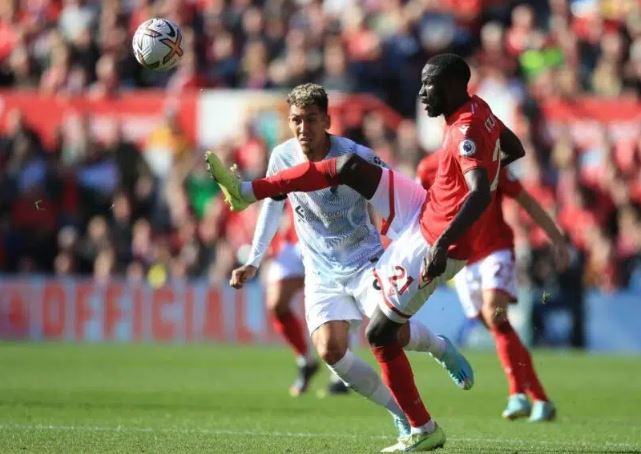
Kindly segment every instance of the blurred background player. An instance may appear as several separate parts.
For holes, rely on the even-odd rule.
[[[296,233],[293,222],[291,207],[287,204],[285,220],[269,245],[261,242],[261,233],[257,228],[246,264],[232,271],[232,280],[245,282],[255,276],[267,251],[271,248],[272,258],[269,263],[266,281],[266,306],[272,317],[274,330],[281,335],[294,351],[298,368],[298,376],[289,389],[290,395],[297,397],[307,390],[310,380],[318,372],[318,362],[309,348],[307,333],[292,307],[293,299],[304,287],[304,267]],[[328,394],[343,394],[348,392],[348,388],[336,375],[332,374],[327,389]]]
[[[555,418],[556,408],[550,400],[538,378],[530,355],[508,319],[508,305],[517,302],[517,283],[514,250],[514,236],[511,228],[504,219],[502,205],[504,195],[515,200],[546,233],[551,241],[559,270],[565,269],[568,262],[568,251],[564,236],[553,220],[507,169],[502,169],[495,199],[488,210],[495,222],[486,223],[486,231],[478,232],[478,247],[465,266],[455,277],[456,290],[465,314],[468,318],[478,318],[489,331],[495,340],[498,355],[508,380],[509,388],[508,404],[501,416],[509,420],[528,416],[531,422],[549,421]],[[426,189],[432,185],[438,169],[439,152],[424,157],[417,169],[417,178]]]
[[[383,253],[380,238],[370,219],[365,198],[348,186],[338,185],[314,192],[293,192],[286,195],[293,207],[296,228],[300,242],[305,268],[305,300],[307,325],[318,353],[332,371],[353,389],[370,400],[386,408],[393,416],[400,440],[410,435],[408,423],[403,412],[377,373],[364,361],[349,350],[350,329],[358,325],[363,318],[374,313],[377,298],[366,297],[369,292],[376,291],[376,284],[371,273],[373,265]],[[327,94],[321,85],[303,84],[294,88],[288,96],[290,129],[294,137],[275,148],[271,154],[267,174],[274,175],[281,171],[305,168],[322,159],[357,156],[379,169],[382,162],[371,150],[345,138],[328,134],[330,123]],[[446,368],[455,382],[462,388],[470,388],[473,380],[471,368],[467,362],[446,338],[436,336],[418,321],[412,321],[411,325],[404,324],[399,343],[409,349],[429,352]],[[279,226],[285,198],[275,193],[273,198],[264,198],[256,230],[255,244],[269,244]],[[229,177],[236,183],[237,177],[228,171],[213,153],[207,153],[207,160],[211,173],[221,186],[229,202]],[[234,272],[230,284],[237,289],[243,286],[249,274]]]

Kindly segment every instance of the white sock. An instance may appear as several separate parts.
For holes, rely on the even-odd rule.
[[[446,349],[446,343],[444,339],[431,332],[426,326],[414,319],[410,319],[409,322],[410,336],[408,344],[404,348],[405,350],[412,351],[428,352],[433,354],[436,358],[441,358]]]
[[[397,404],[386,385],[382,381],[379,376],[369,364],[362,359],[355,355],[348,349],[344,356],[339,361],[332,365],[328,364],[328,368],[355,391],[372,401],[384,407],[395,415],[404,417],[404,414]]]
[[[250,201],[253,202],[257,200],[255,195],[253,191],[252,182],[250,181],[241,181],[240,184],[240,191],[242,196],[246,201]]]
[[[411,427],[411,432],[412,434],[419,433],[428,433],[428,434],[433,432],[436,430],[436,426],[433,420],[431,418],[428,422],[419,427]]]
[[[334,384],[335,383],[344,383],[338,375],[331,370],[331,367],[330,369],[330,375],[329,379],[330,383]]]

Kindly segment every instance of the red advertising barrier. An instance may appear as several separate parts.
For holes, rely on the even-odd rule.
[[[638,137],[641,125],[641,103],[632,99],[616,99],[582,98],[571,101],[563,100],[551,100],[542,104],[542,112],[550,126],[551,132],[554,136],[560,134],[563,129],[567,129],[575,141],[581,146],[586,147],[598,140],[600,135],[605,131],[616,142],[633,140]]]
[[[130,140],[139,141],[149,136],[150,132],[160,124],[167,111],[176,111],[179,123],[192,142],[196,142],[197,126],[196,110],[198,95],[194,93],[181,93],[179,97],[167,94],[163,91],[151,91],[138,90],[130,92],[124,92],[116,98],[106,99],[83,96],[47,96],[31,91],[12,91],[0,91],[0,128],[6,130],[9,117],[14,111],[20,111],[29,125],[39,133],[47,147],[51,148],[55,143],[58,130],[72,127],[86,117],[90,122],[91,128],[98,138],[102,138],[109,134],[116,123],[121,126],[124,134]]]
[[[35,278],[31,279],[0,279],[0,339],[15,339],[89,341],[125,341],[182,342],[206,341],[247,343],[254,342],[272,342],[279,339],[272,329],[264,307],[262,289],[257,283],[237,292],[227,286],[213,287],[199,281],[178,283],[153,289],[143,284],[135,285],[120,281],[99,284],[89,280],[73,279]],[[300,300],[294,305],[299,312],[304,311]]]
[[[75,134],[83,121],[88,120],[92,131],[99,140],[109,136],[115,125],[120,125],[126,138],[140,142],[147,138],[153,129],[160,125],[167,111],[176,112],[179,125],[193,144],[211,146],[237,135],[240,128],[250,120],[267,112],[273,112],[284,123],[287,117],[287,106],[282,92],[265,90],[204,90],[172,94],[159,90],[139,90],[125,91],[117,97],[108,99],[83,96],[42,95],[37,91],[0,90],[0,130],[6,130],[14,112],[21,112],[29,126],[34,128],[49,149],[55,145],[59,132]],[[333,132],[341,133],[345,129],[362,123],[364,116],[369,112],[375,111],[381,115],[388,128],[396,128],[402,119],[399,114],[372,95],[345,95],[332,92],[330,110],[333,116]]]

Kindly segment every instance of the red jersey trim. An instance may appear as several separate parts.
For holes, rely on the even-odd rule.
[[[411,315],[406,314],[401,311],[391,304],[387,298],[386,299],[384,288],[381,280],[378,274],[374,268],[373,271],[374,275],[381,289],[381,295],[386,306],[396,314],[402,317],[407,319],[411,318]]]
[[[389,192],[389,207],[390,213],[388,218],[383,221],[381,231],[381,235],[386,235],[387,232],[392,223],[395,216],[394,189],[394,172],[389,169],[389,186],[388,184]]]

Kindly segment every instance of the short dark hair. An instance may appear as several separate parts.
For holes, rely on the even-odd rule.
[[[312,106],[317,106],[322,112],[327,113],[328,109],[328,96],[323,86],[312,83],[306,83],[294,87],[289,93],[287,97],[287,102],[289,106],[305,107]]]
[[[451,53],[441,53],[430,58],[427,63],[435,68],[433,75],[437,77],[443,77],[451,80],[455,80],[467,86],[471,76],[470,68],[463,58],[458,55]]]

